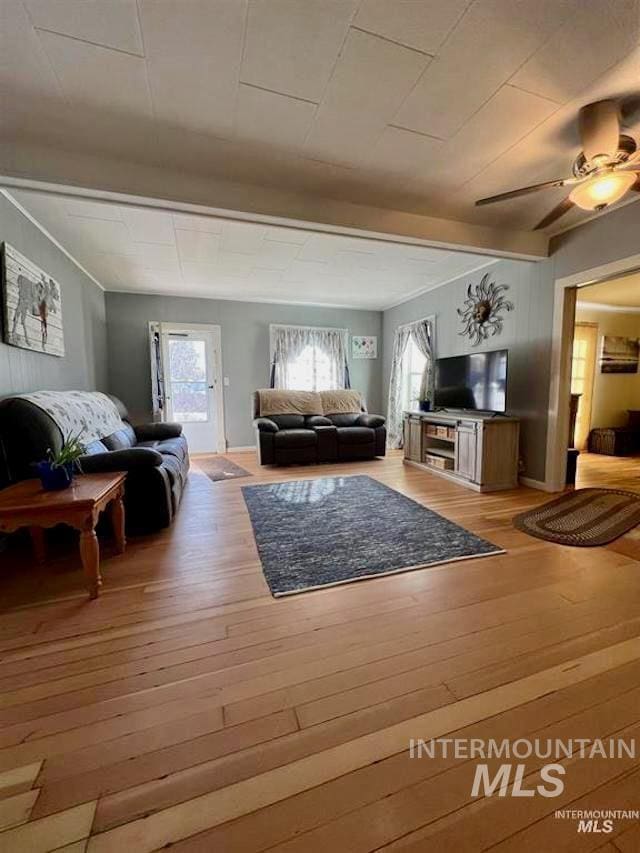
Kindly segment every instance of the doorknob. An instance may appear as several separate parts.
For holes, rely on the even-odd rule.
[[[214,389],[214,385],[209,385],[208,388],[212,390]]]

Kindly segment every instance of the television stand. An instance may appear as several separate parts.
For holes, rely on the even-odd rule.
[[[412,411],[404,413],[404,462],[422,468],[478,492],[484,492],[515,488],[518,484],[519,435],[519,419],[510,417],[495,417],[495,413],[463,412],[433,412]]]

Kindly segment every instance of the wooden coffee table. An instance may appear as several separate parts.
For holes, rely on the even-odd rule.
[[[36,558],[41,563],[45,558],[44,529],[63,523],[80,531],[80,551],[83,568],[86,575],[90,598],[96,599],[102,582],[99,565],[99,546],[95,529],[100,513],[109,507],[118,553],[123,553],[126,544],[124,526],[124,512],[123,501],[125,472],[80,475],[75,478],[71,487],[60,491],[44,491],[39,480],[27,480],[12,485],[0,492],[0,532],[11,533],[22,527],[29,527]]]

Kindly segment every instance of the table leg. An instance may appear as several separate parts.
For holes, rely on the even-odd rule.
[[[125,526],[125,516],[122,495],[118,495],[110,504],[110,513],[112,526],[118,553],[123,553],[126,547]]]
[[[93,526],[83,529],[80,533],[80,551],[83,568],[86,576],[89,590],[90,598],[93,599],[98,598],[99,588],[102,583],[99,567],[99,546],[97,537]]]
[[[33,525],[30,529],[30,534],[34,553],[37,564],[42,564],[45,562],[46,554],[46,546],[44,529]]]

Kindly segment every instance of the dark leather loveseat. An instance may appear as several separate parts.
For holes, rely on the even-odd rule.
[[[126,471],[125,502],[127,529],[131,532],[144,532],[168,526],[177,510],[187,478],[189,467],[188,447],[180,424],[156,423],[133,426],[123,402],[114,397],[110,397],[118,410],[119,420],[118,428],[107,435],[86,445],[86,455],[81,458],[80,467],[84,473]],[[0,399],[0,459],[3,463],[0,475],[0,485],[34,477],[34,463],[46,458],[48,447],[55,451],[60,448],[63,439],[61,429],[49,413],[29,400],[17,396]],[[65,392],[57,392],[63,406]]]
[[[351,391],[314,392],[282,391],[264,389],[253,394],[253,409],[259,464],[292,464],[330,462],[373,458],[385,455],[386,443],[385,419],[381,416],[368,414],[359,393]]]

